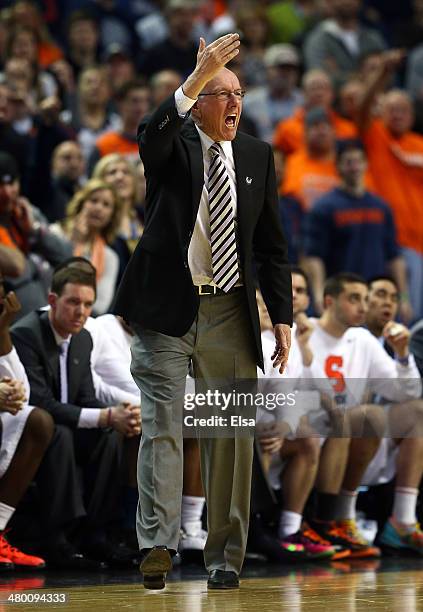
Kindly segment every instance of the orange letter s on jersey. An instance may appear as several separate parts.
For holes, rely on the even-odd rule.
[[[343,357],[341,356],[332,355],[332,356],[327,357],[325,364],[325,372],[328,378],[333,381],[333,388],[336,393],[340,393],[344,391],[346,386],[344,376],[340,370],[343,365]]]

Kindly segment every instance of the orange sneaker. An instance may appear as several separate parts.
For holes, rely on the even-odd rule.
[[[12,570],[14,569],[14,565],[12,561],[7,557],[2,555],[0,555],[0,571],[5,571]]]
[[[11,562],[15,568],[36,569],[41,569],[45,567],[45,561],[39,557],[26,554],[21,551],[17,548],[12,546],[7,540],[5,536],[5,532],[0,532],[0,556],[5,558]]]
[[[344,520],[335,521],[334,534],[338,537],[344,539],[346,544],[350,550],[350,559],[377,558],[381,556],[381,551],[379,548],[368,543],[366,539],[362,536],[357,527],[355,519],[346,519]]]

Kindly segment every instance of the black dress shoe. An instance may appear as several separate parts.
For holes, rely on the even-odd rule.
[[[165,587],[167,572],[172,569],[172,562],[170,550],[165,546],[154,546],[154,548],[142,550],[143,558],[140,565],[140,570],[143,574],[143,584],[146,589],[150,589],[159,590]]]
[[[210,571],[209,578],[207,584],[208,589],[235,589],[239,588],[239,578],[237,574],[233,571],[226,571],[218,569]]]

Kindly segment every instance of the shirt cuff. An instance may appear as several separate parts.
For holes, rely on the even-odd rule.
[[[99,428],[99,421],[101,409],[91,408],[82,408],[80,414],[78,424],[78,428]]]
[[[176,91],[174,95],[176,108],[178,113],[181,118],[185,117],[197,100],[190,98],[184,94],[183,90],[181,85]]]

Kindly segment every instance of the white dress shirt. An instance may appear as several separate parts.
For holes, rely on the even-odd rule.
[[[78,428],[98,428],[101,409],[97,408],[82,408],[81,411],[78,423]],[[50,321],[50,325],[54,335],[57,346],[61,349],[63,343],[68,342],[70,343],[71,335],[66,338],[64,338],[58,334]],[[66,397],[67,395],[67,370],[63,371],[62,363],[60,366],[61,397],[62,397],[64,380],[66,377]]]
[[[188,262],[194,285],[210,284],[214,286],[211,256],[209,211],[207,186],[207,179],[211,159],[208,151],[211,145],[215,142],[196,125],[197,130],[200,138],[203,156],[203,174],[204,182],[197,216],[188,252]],[[237,199],[235,167],[231,141],[219,141],[223,152],[221,156],[229,177],[231,199],[236,228],[237,208]],[[175,103],[179,115],[184,118],[196,101],[186,96],[180,87],[175,93]],[[238,250],[238,265],[239,263],[239,248]],[[241,280],[236,284],[242,284]],[[240,275],[241,270],[239,265]]]
[[[124,329],[117,318],[109,313],[96,318],[88,317],[84,327],[90,332],[93,342],[93,349],[91,355],[91,366],[96,397],[107,405],[112,405],[124,402],[128,402],[133,405],[140,405],[140,392],[130,373],[131,357],[130,347],[132,338]]]

